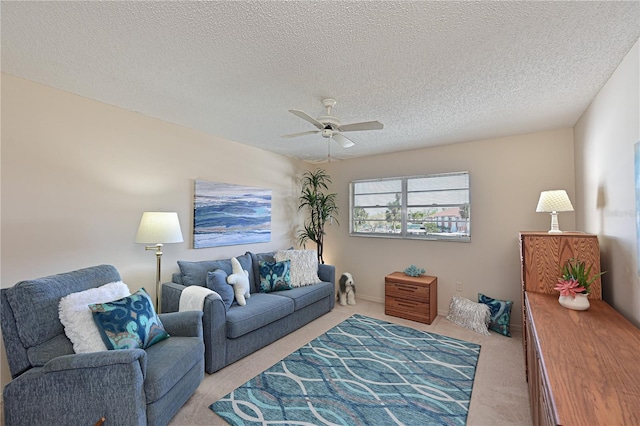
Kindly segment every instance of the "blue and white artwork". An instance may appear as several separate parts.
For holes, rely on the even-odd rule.
[[[202,248],[246,244],[269,242],[271,238],[271,190],[268,189],[197,180],[195,184],[194,217],[194,248]]]
[[[635,143],[634,150],[635,193],[636,209],[636,223],[637,259],[637,275],[640,276],[640,141]]]

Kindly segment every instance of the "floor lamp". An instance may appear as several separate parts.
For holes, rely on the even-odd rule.
[[[157,258],[156,283],[156,307],[159,314],[161,311],[160,299],[161,273],[161,260],[163,244],[170,243],[179,243],[183,242],[183,238],[177,214],[176,212],[144,212],[140,222],[135,241],[136,243],[153,244],[149,246],[145,246],[145,250],[154,250]]]

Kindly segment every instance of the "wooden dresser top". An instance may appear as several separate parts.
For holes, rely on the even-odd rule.
[[[542,371],[548,384],[559,425],[624,425],[640,425],[640,330],[602,300],[590,300],[591,307],[585,311],[576,311],[564,308],[559,304],[557,295],[526,292],[527,311],[532,321],[533,338],[530,342],[536,342],[541,359]]]

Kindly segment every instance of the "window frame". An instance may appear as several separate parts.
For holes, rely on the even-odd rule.
[[[432,241],[471,242],[471,189],[470,174],[467,170],[462,172],[438,173],[422,175],[354,180],[349,183],[349,236],[380,238],[405,239]],[[356,184],[364,183],[391,182],[400,180],[400,232],[363,232],[355,231],[355,208],[377,208],[386,209],[389,205],[355,206],[356,195],[362,195],[368,193],[355,193]],[[408,231],[408,225],[412,223],[408,218],[408,213],[411,209],[423,207],[443,208],[451,208],[460,207],[468,205],[468,217],[455,220],[458,226],[461,221],[465,222],[467,233],[430,233],[425,230],[424,235]],[[408,205],[409,194],[420,192],[451,191],[466,190],[467,194],[466,203],[444,203],[425,205]],[[427,191],[408,190],[410,180],[441,177],[466,175],[466,187],[435,189]],[[368,194],[397,194],[394,192],[388,192],[382,191]],[[371,221],[389,222],[381,219],[371,219]]]

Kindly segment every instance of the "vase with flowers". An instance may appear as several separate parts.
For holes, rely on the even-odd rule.
[[[588,309],[590,305],[587,297],[590,292],[590,287],[593,282],[605,272],[597,274],[591,275],[592,266],[586,267],[585,262],[572,258],[564,264],[562,271],[562,277],[558,279],[558,282],[554,289],[560,291],[559,302],[564,307],[575,310],[584,310]]]

